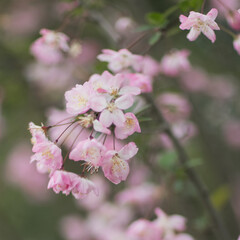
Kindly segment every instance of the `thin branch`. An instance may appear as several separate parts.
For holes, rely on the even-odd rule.
[[[229,240],[231,239],[229,234],[221,218],[218,213],[215,209],[210,199],[209,193],[206,187],[202,181],[200,179],[198,175],[194,169],[189,167],[188,165],[189,159],[190,161],[189,157],[179,141],[175,136],[172,131],[169,124],[168,123],[164,118],[161,112],[150,95],[145,95],[147,101],[152,105],[153,111],[160,122],[166,126],[165,130],[164,131],[168,136],[171,140],[175,149],[178,154],[179,160],[185,171],[185,172],[189,178],[192,183],[198,191],[200,197],[208,212],[213,224],[213,229],[214,233],[218,240],[219,239],[225,240]]]

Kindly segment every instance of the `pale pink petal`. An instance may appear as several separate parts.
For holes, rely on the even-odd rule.
[[[140,88],[132,86],[126,86],[120,89],[122,90],[119,91],[119,95],[131,94],[132,95],[139,95],[141,92]]]
[[[189,18],[185,17],[187,16],[181,15],[179,17],[180,22],[183,23]]]
[[[130,95],[124,95],[120,97],[115,101],[115,105],[120,109],[125,109],[123,110],[130,108],[133,104],[134,100],[132,96]]]
[[[119,155],[122,159],[127,160],[131,158],[137,154],[138,150],[138,149],[135,143],[133,142],[131,142],[129,143],[122,148],[119,152]]]
[[[213,30],[209,27],[206,27],[202,29],[203,34],[209,39],[210,39],[212,43],[214,43],[216,39],[216,36]]]
[[[200,35],[201,31],[198,29],[193,27],[193,29],[192,27],[189,33],[188,32],[187,38],[191,41],[192,41],[196,40],[199,35]]]
[[[103,125],[100,121],[96,120],[94,120],[93,123],[93,127],[95,131],[104,133],[109,135],[110,133],[111,135],[111,131],[104,126]]]
[[[106,109],[101,113],[99,121],[106,127],[109,127],[113,122],[113,116],[111,112],[108,110]]]
[[[98,97],[93,97],[90,101],[90,103],[91,109],[97,112],[100,112],[107,107],[107,102],[105,98],[106,97],[101,97],[102,96]]]
[[[113,112],[113,122],[116,126],[120,126],[119,127],[124,125],[125,119],[125,117],[123,113],[120,109],[115,109]]]
[[[215,20],[218,14],[218,10],[214,8],[210,10],[207,14],[207,16],[211,18],[213,20]]]

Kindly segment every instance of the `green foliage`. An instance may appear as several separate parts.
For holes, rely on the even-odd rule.
[[[177,161],[177,156],[176,152],[172,151],[168,151],[160,155],[158,163],[161,168],[167,171],[175,169]]]
[[[215,191],[211,196],[211,199],[213,203],[216,208],[220,209],[226,204],[230,197],[230,190],[228,186],[229,185],[223,185],[221,186],[217,189]]]
[[[149,40],[149,44],[152,45],[156,44],[158,42],[162,35],[161,32],[158,32],[154,33],[154,34]]]
[[[146,19],[149,24],[154,25],[158,27],[162,27],[166,26],[167,22],[168,22],[166,18],[165,14],[160,13],[156,12],[151,12],[146,14]]]
[[[179,3],[179,7],[182,12],[188,12],[192,10],[195,11],[199,11],[199,10],[201,7],[203,3],[203,0],[183,0]]]

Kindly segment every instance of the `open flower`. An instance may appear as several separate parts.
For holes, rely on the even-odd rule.
[[[86,161],[89,165],[95,167],[99,167],[101,164],[102,156],[104,152],[105,148],[102,144],[95,139],[88,139],[78,143],[78,144],[71,152],[69,156],[69,158],[75,161],[79,161],[82,160]]]
[[[74,88],[73,88],[65,93],[65,98],[67,102],[66,107],[67,112],[70,114],[79,114],[86,113],[90,108],[90,100],[89,102],[91,95],[91,87],[89,83],[87,82],[86,82],[82,85],[77,84]]]
[[[54,64],[59,63],[62,59],[63,61],[63,52],[67,52],[69,49],[68,43],[69,39],[68,36],[63,33],[59,32],[52,31],[47,29],[41,29],[40,33],[42,37],[38,39],[32,44],[31,49],[31,53],[40,61],[45,64]]]
[[[115,136],[119,139],[125,139],[129,136],[133,134],[135,132],[141,132],[141,131],[138,120],[134,114],[129,112],[125,114],[125,121],[123,126],[121,127],[116,126],[115,131]]]
[[[220,30],[219,26],[218,25],[215,21],[216,18],[218,14],[218,10],[214,8],[213,8],[205,15],[197,12],[191,11],[188,17],[184,16],[185,15],[180,15],[180,23],[181,21],[180,29],[183,30],[190,30],[189,35],[188,33],[187,38],[191,41],[193,41],[197,39],[201,32],[209,39],[214,43],[216,39],[216,34],[215,36],[214,30]]]
[[[52,175],[48,184],[48,189],[52,188],[54,192],[58,194],[58,193],[62,192],[63,194],[68,195],[69,195],[71,191],[73,195],[76,199],[82,199],[85,197],[92,191],[97,195],[98,193],[97,189],[92,181],[89,180],[81,177],[74,173],[61,170],[57,170]]]
[[[121,181],[125,181],[129,173],[129,167],[128,160],[134,156],[135,156],[138,151],[138,149],[135,144],[135,143],[131,142],[126,145],[119,151],[111,150],[106,152],[105,156],[103,158],[102,167],[105,177],[109,179],[112,182],[116,184],[120,183]]]
[[[104,61],[109,63],[108,66],[108,68],[112,71],[116,73],[127,69],[131,67],[134,68],[138,65],[138,63],[142,58],[141,56],[132,54],[131,52],[126,49],[121,49],[118,51],[116,51],[108,49],[105,49],[101,51],[104,52],[96,57],[101,61]]]
[[[105,127],[109,127],[112,123],[116,125],[117,126],[123,126],[125,121],[125,117],[123,111],[121,111],[130,108],[133,104],[134,99],[133,99],[132,95],[127,94],[120,97],[115,100],[111,97],[99,96],[92,98],[91,103],[91,107],[94,111],[99,112],[101,112],[99,120]]]
[[[35,145],[33,150],[35,153],[31,158],[31,162],[36,161],[37,161],[37,167],[38,171],[42,173],[46,173],[50,172],[51,173],[56,170],[61,168],[63,163],[62,154],[62,152],[60,148],[56,145],[47,139],[43,141],[42,142]]]

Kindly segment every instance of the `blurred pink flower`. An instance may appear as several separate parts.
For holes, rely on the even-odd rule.
[[[214,76],[216,77],[212,77],[212,80],[208,82],[208,85],[205,92],[206,93],[210,96],[219,99],[224,99],[222,100],[229,99],[235,94],[235,90],[234,85],[230,82],[228,78],[221,76]]]
[[[129,237],[130,237],[134,240],[160,240],[161,233],[160,229],[156,227],[154,223],[149,221],[145,219],[139,219],[131,224],[128,229],[127,232]]]
[[[29,160],[32,154],[31,149],[29,145],[25,143],[21,143],[14,147],[11,152],[7,158],[5,169],[5,177],[7,181],[20,188],[27,196],[31,198],[35,201],[45,201],[49,199],[47,188],[46,189],[48,179],[46,175],[43,175],[37,172],[36,167],[31,164],[29,164]]]
[[[206,90],[208,82],[208,77],[204,71],[205,70],[193,68],[189,71],[185,71],[187,72],[182,73],[180,80],[182,86],[187,90],[191,92],[202,92]]]
[[[97,188],[101,190],[99,193],[99,195],[97,196],[92,192],[88,194],[86,198],[77,201],[77,205],[82,208],[85,209],[90,210],[88,211],[94,210],[98,208],[105,203],[103,202],[107,200],[106,199],[110,191],[110,189],[109,182],[102,176],[98,175],[94,175],[91,179],[95,184]]]
[[[193,123],[189,121],[180,121],[173,124],[172,125],[172,130],[175,136],[184,144],[190,139],[196,135],[198,131],[196,125]],[[164,133],[161,133],[159,136],[160,142],[164,148],[172,148],[173,146],[171,141],[168,136]]]
[[[148,209],[153,207],[157,200],[158,202],[161,197],[161,189],[155,185],[150,183],[144,183],[137,186],[128,187],[128,188],[120,192],[116,195],[116,201],[121,204],[129,204],[134,205],[139,207],[143,207]]]
[[[163,115],[166,120],[172,123],[172,122],[176,122],[176,121],[189,118],[191,112],[191,108],[190,104],[185,97],[180,94],[176,93],[169,93],[165,92],[167,93],[163,93],[156,98],[156,103],[159,108],[162,112]]]
[[[120,17],[120,19],[119,17],[115,23],[115,29],[121,34],[126,35],[133,30],[134,30],[136,24],[135,23],[130,17]]]
[[[190,54],[189,50],[183,49],[185,50],[173,50],[169,53],[164,56],[161,61],[160,66],[160,71],[164,74],[171,77],[175,77],[179,75],[181,73],[190,69],[191,67],[188,57]]]
[[[240,35],[239,33],[235,39],[234,38],[233,45],[234,49],[236,50],[239,55],[240,55]]]
[[[223,132],[225,141],[232,147],[236,148],[240,148],[240,121],[236,121],[233,120],[226,122],[223,127]]]
[[[240,30],[240,9],[238,10],[229,11],[227,15],[226,14],[226,18],[229,24],[233,29],[237,31]]]

